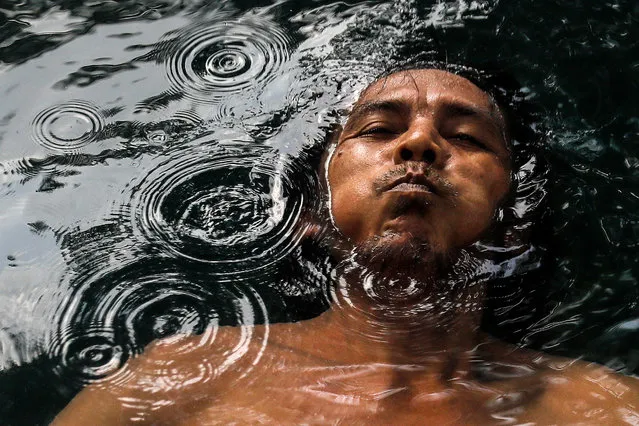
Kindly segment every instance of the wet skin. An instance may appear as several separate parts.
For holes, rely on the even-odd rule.
[[[394,74],[371,85],[358,100],[342,132],[330,162],[328,173],[333,219],[338,229],[355,243],[361,243],[372,237],[390,235],[401,245],[403,239],[396,237],[406,234],[428,242],[436,252],[442,253],[464,247],[477,240],[491,222],[496,208],[508,191],[510,183],[509,153],[504,121],[499,110],[488,95],[466,79],[439,70],[420,70]],[[401,211],[395,207],[399,204],[405,206]]]
[[[480,311],[453,310],[448,314],[406,318],[406,323],[368,315],[377,302],[363,297],[340,301],[338,287],[335,306],[317,318],[299,323],[264,326],[223,327],[200,336],[177,336],[153,343],[141,355],[130,360],[120,372],[83,390],[57,418],[55,424],[298,424],[518,424],[631,424],[639,419],[639,387],[635,378],[619,376],[602,367],[521,350],[493,340],[478,331]],[[434,257],[460,250],[483,236],[510,185],[509,151],[503,118],[489,97],[469,81],[443,71],[421,70],[394,74],[369,86],[354,106],[327,166],[333,221],[346,240],[356,246],[372,241],[391,250],[417,240],[425,248],[423,268],[435,267]],[[244,354],[231,364],[223,364],[245,341]],[[481,299],[481,286],[474,286],[468,300]],[[357,287],[356,280],[346,275],[345,280]]]

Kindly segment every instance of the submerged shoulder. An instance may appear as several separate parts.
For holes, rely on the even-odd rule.
[[[545,363],[549,385],[549,390],[559,392],[570,392],[570,389],[580,389],[598,397],[602,400],[607,399],[621,403],[630,402],[634,404],[639,402],[639,378],[621,374],[601,365],[591,362],[553,357],[548,359]]]
[[[540,390],[525,417],[531,417],[524,420],[539,424],[566,424],[579,423],[586,420],[591,424],[639,424],[639,378],[620,374],[606,367],[595,363],[549,355],[541,352],[520,348],[488,338],[486,348],[492,359],[511,365],[525,366],[529,371],[534,372],[535,382]]]
[[[549,416],[548,420],[568,422],[588,420],[600,424],[636,424],[639,420],[639,379],[635,377],[622,375],[610,369],[595,363],[554,357],[545,357],[544,364],[545,369],[544,380],[546,389],[538,405],[539,412]]]
[[[264,340],[263,326],[249,327],[228,327],[212,328],[199,335],[177,335],[155,341],[149,344],[142,353],[129,359],[120,369],[109,376],[86,387],[72,401],[55,419],[54,424],[66,425],[83,424],[124,424],[135,420],[154,421],[149,416],[165,419],[176,413],[197,410],[203,395],[214,396],[218,388],[225,386],[225,372],[252,361],[244,359],[261,352],[260,341]]]
[[[152,383],[171,383],[167,388],[185,388],[181,383],[196,383],[188,380],[188,375],[198,373],[207,376],[207,382],[224,383],[223,377],[229,372],[236,377],[239,372],[252,369],[263,357],[283,357],[287,351],[296,352],[311,338],[307,333],[302,333],[301,323],[236,326],[208,328],[200,335],[176,335],[151,342],[141,354],[131,359],[124,368],[139,388],[141,381]],[[173,375],[180,376],[174,381],[166,381]],[[300,339],[300,334],[306,335],[307,339]]]

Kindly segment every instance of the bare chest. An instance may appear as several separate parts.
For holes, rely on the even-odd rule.
[[[361,425],[416,424],[461,425],[494,424],[501,412],[528,405],[534,397],[523,392],[504,395],[504,389],[468,382],[442,384],[417,367],[403,366],[363,365],[343,367],[316,367],[282,368],[265,372],[256,372],[250,380],[228,384],[223,391],[208,399],[201,409],[184,415],[180,423],[185,424],[343,424]]]

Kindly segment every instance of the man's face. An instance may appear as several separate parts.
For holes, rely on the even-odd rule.
[[[331,197],[331,211],[336,227],[356,245],[365,245],[369,240],[381,245],[402,247],[417,242],[434,255],[451,253],[476,241],[491,223],[495,210],[510,188],[509,153],[502,114],[489,96],[468,80],[441,70],[413,70],[399,72],[377,81],[367,88],[355,105],[340,136],[328,167],[328,180]]]

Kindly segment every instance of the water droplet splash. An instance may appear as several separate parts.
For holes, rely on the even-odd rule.
[[[260,268],[277,261],[290,252],[301,237],[301,231],[295,227],[302,205],[302,195],[293,189],[293,183],[283,172],[280,156],[270,148],[245,142],[222,143],[211,146],[197,142],[191,153],[183,150],[156,167],[135,187],[133,197],[134,226],[149,240],[170,253],[185,258],[216,265],[216,274],[246,272]]]
[[[32,123],[32,134],[35,141],[52,151],[66,153],[76,151],[95,140],[96,135],[103,129],[105,123],[103,115],[95,105],[79,100],[53,106],[44,110],[37,115]]]
[[[218,102],[231,93],[238,93],[250,87],[262,87],[277,74],[282,65],[289,58],[291,41],[285,32],[272,23],[266,23],[250,20],[244,20],[233,22],[207,23],[192,27],[177,34],[169,48],[170,52],[166,60],[167,76],[175,91],[184,92],[186,96],[192,99],[205,102]]]
[[[212,379],[244,356],[260,358],[262,350],[260,345],[251,346],[252,329],[237,337],[239,341],[226,339],[222,343],[215,341],[220,325],[251,325],[268,322],[266,306],[257,292],[237,279],[228,284],[211,281],[207,270],[188,270],[179,262],[160,262],[156,259],[144,259],[106,274],[84,275],[81,282],[76,283],[76,290],[63,307],[62,321],[47,345],[49,356],[61,360],[56,373],[80,385],[107,378],[113,383],[124,383],[129,372],[121,368],[130,356],[143,350],[150,342],[171,337],[175,356],[186,355],[203,347],[207,351],[216,353],[215,365],[207,365],[202,380]],[[177,387],[183,377],[175,377]],[[268,333],[267,326],[263,326],[262,333]]]
[[[71,328],[62,328],[59,333],[49,346],[49,356],[55,359],[59,359],[58,374],[65,372],[72,372],[71,376],[74,383],[85,384],[93,382],[117,371],[126,359],[126,354],[124,348],[115,342],[113,331],[106,328],[91,327],[84,330],[75,330]]]

